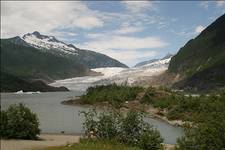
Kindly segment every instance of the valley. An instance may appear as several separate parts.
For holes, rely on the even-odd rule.
[[[187,1],[183,3],[173,2],[132,1],[92,2],[87,1],[67,2],[45,2],[28,2],[22,2],[1,2],[4,6],[1,11],[4,22],[1,26],[2,31],[0,40],[1,56],[1,113],[0,132],[1,140],[5,145],[5,150],[14,150],[17,143],[21,143],[21,149],[35,150],[37,145],[39,150],[86,150],[103,149],[110,150],[114,149],[123,150],[221,150],[225,148],[225,80],[225,16],[224,11],[225,5],[222,1],[202,2]],[[61,142],[57,143],[57,138],[62,138]],[[12,26],[11,22],[19,20]],[[47,138],[52,137],[52,141]],[[75,141],[71,142],[75,136]],[[169,5],[172,3],[177,6]]]

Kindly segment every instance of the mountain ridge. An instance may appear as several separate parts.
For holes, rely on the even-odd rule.
[[[195,90],[193,91],[204,90],[211,90],[224,87],[225,85],[224,78],[220,78],[225,75],[225,37],[225,14],[218,18],[211,24],[206,28],[195,38],[188,41],[178,52],[171,60],[169,65],[168,72],[170,73],[174,73],[179,75],[181,80],[174,84],[174,88],[175,87],[182,89]],[[207,87],[208,84],[211,88]]]
[[[78,48],[72,44],[67,44],[64,42],[60,41],[53,36],[49,36],[43,35],[36,31],[32,32],[34,33],[30,33],[23,35],[22,39],[30,45],[32,46],[32,45],[36,47],[41,50],[51,49],[50,50],[55,54],[58,52],[61,56],[63,55],[67,57],[70,57],[70,59],[73,59],[82,64],[87,66],[87,67],[91,69],[95,68],[108,67],[123,67],[127,68],[127,66],[119,61],[104,54],[98,53],[93,51],[80,48]]]

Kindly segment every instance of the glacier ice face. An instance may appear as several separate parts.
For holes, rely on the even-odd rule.
[[[134,85],[139,81],[145,79],[145,77],[151,78],[158,75],[162,74],[163,72],[167,70],[170,60],[172,56],[170,57],[165,59],[161,59],[139,67],[131,68],[110,67],[104,68],[96,68],[91,70],[98,72],[102,74],[101,76],[91,76],[79,77],[68,79],[55,81],[55,82],[50,85],[54,86],[64,86],[71,90],[85,91],[88,87],[98,85],[104,85],[114,83],[119,84],[123,84]]]

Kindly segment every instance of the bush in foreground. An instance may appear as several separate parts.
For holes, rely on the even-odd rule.
[[[85,116],[85,120],[84,124],[85,134],[88,138],[92,137],[95,139],[99,140],[103,140],[108,139],[106,140],[114,141],[128,145],[141,148],[141,149],[146,150],[157,150],[162,149],[162,145],[160,144],[164,141],[161,137],[159,132],[150,125],[143,121],[143,114],[134,111],[130,111],[125,115],[124,115],[119,112],[111,111],[99,113],[97,113],[93,110],[88,112],[83,112],[84,116]]]
[[[40,132],[39,126],[39,122],[37,116],[28,108],[24,105],[23,104],[20,104],[16,105],[12,105],[5,111],[1,111],[1,123],[0,128],[1,126],[0,133],[2,138],[6,138],[25,139],[37,139],[37,136]]]
[[[208,100],[204,103],[202,102],[199,107],[199,111],[201,112],[197,117],[197,119],[195,119],[195,123],[191,128],[187,128],[184,136],[177,141],[178,145],[176,149],[179,150],[225,150],[225,101],[225,96],[221,95],[219,96],[210,96],[205,100]]]

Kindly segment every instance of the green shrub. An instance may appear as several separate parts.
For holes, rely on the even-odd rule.
[[[86,137],[91,138],[89,137],[94,137],[98,139],[99,140],[105,140],[116,141],[124,144],[133,146],[138,147],[144,150],[154,149],[155,150],[161,149],[161,144],[163,141],[158,131],[154,129],[153,128],[152,126],[143,121],[143,115],[144,114],[133,111],[129,111],[125,116],[120,113],[121,112],[109,111],[100,113],[96,113],[96,111],[94,110],[87,112],[83,112],[85,117],[84,128]]]
[[[7,135],[7,122],[8,118],[7,120],[7,115],[6,111],[1,111],[0,114],[1,120],[0,124],[1,122],[0,127],[0,133],[1,137],[6,137]]]
[[[143,103],[152,103],[155,95],[156,95],[156,90],[152,87],[148,87],[146,90],[144,95],[141,101]]]
[[[147,129],[145,129],[145,132],[144,130],[140,137],[140,140],[138,144],[140,146],[137,146],[144,150],[156,150],[163,149],[162,145],[160,143],[164,142],[163,141],[163,139],[161,137],[159,132],[158,131],[151,128],[147,127]]]
[[[83,114],[85,119],[84,124],[83,122],[83,127],[85,132],[85,136],[89,137],[87,138],[91,138],[91,137],[96,135],[97,129],[97,123],[99,122],[97,122],[95,117],[97,116],[97,112],[94,110],[92,110],[87,112],[83,111],[79,114]]]
[[[36,139],[38,134],[40,133],[39,124],[37,116],[28,108],[26,107],[22,104],[17,104],[19,105],[12,105],[5,111],[1,111],[1,137],[6,138],[25,139]]]
[[[113,112],[103,112],[99,115],[98,119],[99,119],[98,123],[97,130],[98,131],[96,136],[98,137],[96,138],[103,139],[107,139],[109,140],[115,138],[118,134],[118,126],[120,122],[120,120],[118,114],[117,114]]]
[[[178,145],[176,149],[179,150],[224,150],[225,148],[225,96],[219,95],[221,96],[217,96],[213,95],[215,96],[202,97],[197,100],[200,100],[199,110],[198,108],[199,113],[197,117],[193,119],[195,123],[191,128],[187,128],[185,132],[185,136],[184,136],[177,141]]]
[[[122,85],[111,84],[109,85],[100,85],[93,87],[89,87],[87,90],[86,94],[82,95],[81,98],[81,102],[85,104],[93,104],[99,102],[108,102],[112,105],[118,108],[119,107],[121,107],[122,103],[124,103],[126,101],[130,101],[135,99],[138,93],[142,91],[143,89],[143,88],[135,86],[134,87],[130,86]]]
[[[137,145],[139,141],[140,137],[142,133],[143,128],[145,128],[146,123],[144,123],[143,118],[143,114],[133,111],[129,111],[131,112],[128,112],[126,117],[122,118],[121,125],[120,138],[121,142],[126,143],[130,145]]]

